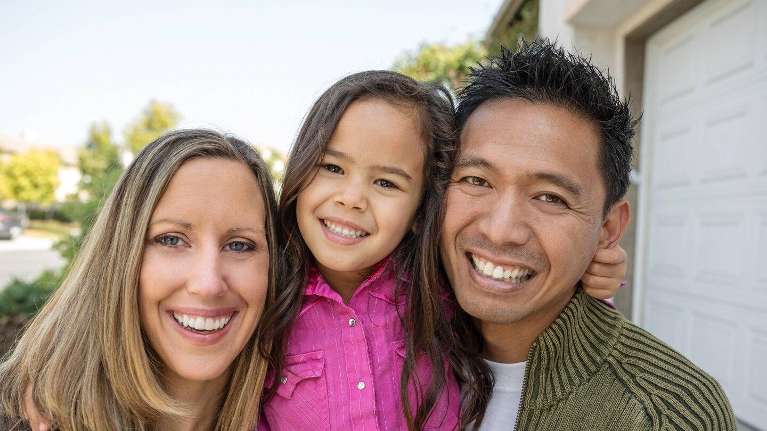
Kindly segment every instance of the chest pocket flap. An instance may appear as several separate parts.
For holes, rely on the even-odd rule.
[[[324,351],[315,351],[301,354],[286,356],[285,364],[282,374],[278,382],[279,386],[277,390],[277,394],[282,397],[287,399],[291,399],[297,386],[310,379],[316,379],[322,376],[325,364]]]

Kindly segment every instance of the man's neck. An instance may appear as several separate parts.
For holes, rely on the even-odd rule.
[[[483,338],[485,346],[484,351],[485,358],[492,361],[502,363],[517,363],[526,361],[531,346],[541,333],[553,323],[571,299],[572,294],[550,305],[545,309],[534,312],[517,321],[509,323],[498,323],[483,321],[476,321]]]

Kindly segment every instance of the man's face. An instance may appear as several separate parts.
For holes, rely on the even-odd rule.
[[[530,318],[557,315],[573,294],[575,286],[591,260],[600,242],[607,240],[602,214],[606,193],[598,163],[600,140],[596,126],[589,120],[562,107],[545,103],[532,103],[518,99],[500,99],[484,103],[470,116],[461,135],[461,152],[447,193],[446,212],[440,245],[443,262],[460,306],[469,314],[483,322],[507,324]]]

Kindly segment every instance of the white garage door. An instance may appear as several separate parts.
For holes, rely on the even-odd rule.
[[[767,431],[767,0],[708,0],[655,34],[647,43],[641,168],[643,176],[640,204],[639,278],[642,325],[693,360],[722,384],[741,420]]]

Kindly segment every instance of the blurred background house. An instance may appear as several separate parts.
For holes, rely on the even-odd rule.
[[[631,98],[633,111],[642,115],[630,195],[635,218],[622,246],[630,253],[630,286],[615,299],[622,312],[698,363],[723,385],[740,420],[758,429],[767,429],[767,286],[767,141],[762,128],[767,117],[767,0],[506,0],[493,18],[485,39],[502,41],[510,26],[518,26],[523,14],[537,14],[537,33],[588,55],[615,78],[617,87]]]

